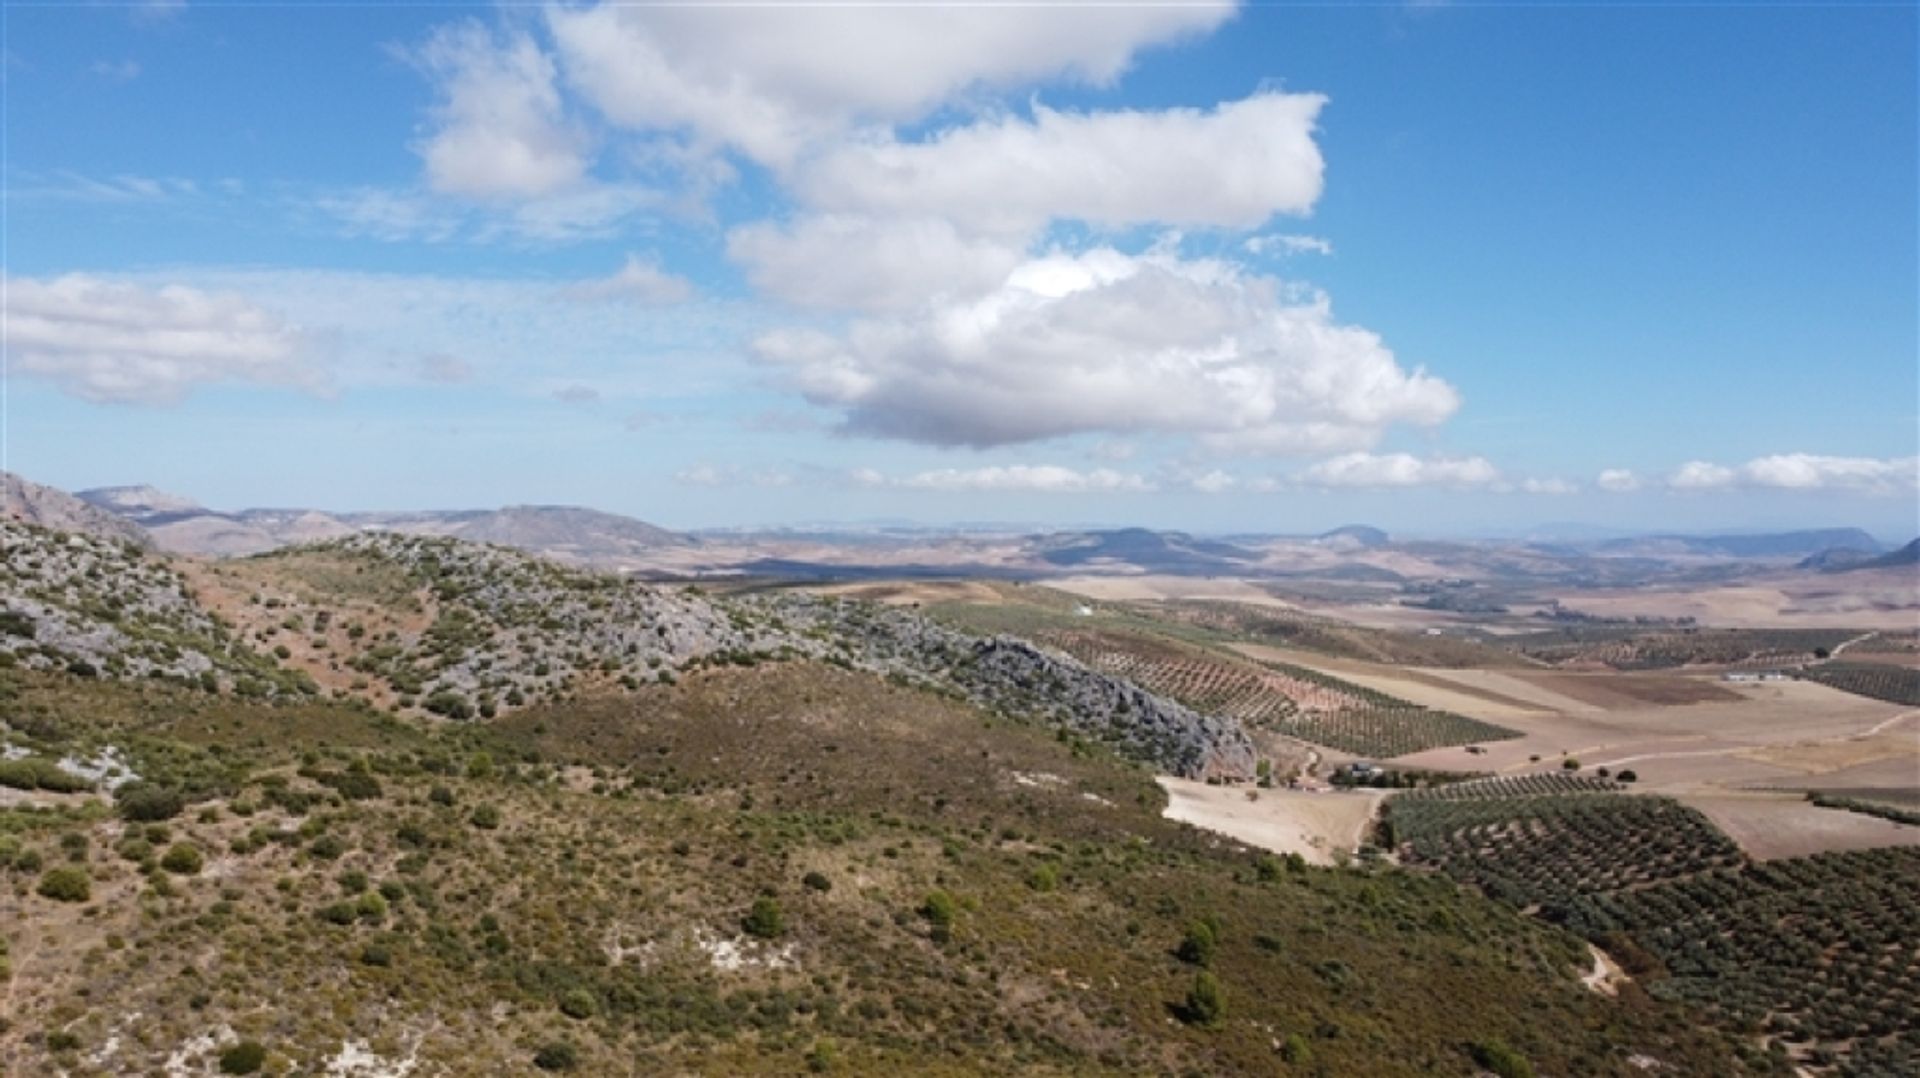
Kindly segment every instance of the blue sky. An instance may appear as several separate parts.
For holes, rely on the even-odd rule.
[[[217,7],[170,3],[6,8],[8,465],[64,488],[147,481],[217,506],[460,507],[536,501],[585,503],[683,527],[872,518],[1137,523],[1203,530],[1306,531],[1358,519],[1429,535],[1501,532],[1559,520],[1676,531],[1858,523],[1894,539],[1920,530],[1920,218],[1915,8],[1908,6],[1474,6],[1034,8]]]

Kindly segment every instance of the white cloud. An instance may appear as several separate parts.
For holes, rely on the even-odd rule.
[[[569,405],[588,405],[596,403],[601,399],[602,395],[598,390],[586,385],[574,383],[566,385],[554,391],[553,395],[556,400]]]
[[[435,82],[442,100],[433,112],[434,131],[416,147],[424,160],[429,185],[439,192],[478,198],[542,196],[556,192],[580,180],[589,165],[586,138],[565,119],[553,61],[527,33],[515,32],[500,40],[479,24],[471,21],[442,27],[414,57]]]
[[[45,378],[88,401],[150,404],[175,402],[198,386],[225,381],[317,388],[325,381],[311,363],[309,343],[299,330],[239,294],[209,292],[173,284],[151,288],[77,273],[51,279],[9,278],[8,341],[13,373]]]
[[[1323,238],[1309,235],[1291,234],[1274,234],[1251,237],[1243,243],[1244,249],[1254,255],[1273,253],[1287,255],[1310,253],[1331,256],[1334,252],[1331,242]]]
[[[1035,105],[1033,121],[1006,116],[948,129],[923,143],[874,138],[850,141],[800,166],[794,186],[799,199],[817,209],[941,217],[968,231],[1021,235],[1060,218],[1119,228],[1143,222],[1199,226],[1256,227],[1278,212],[1305,213],[1322,193],[1323,160],[1313,137],[1314,121],[1326,99],[1320,95],[1264,92],[1208,110],[1110,111],[1087,114],[1058,112]],[[1205,181],[1196,183],[1195,166],[1203,161]]]
[[[1102,468],[1082,471],[1056,465],[1010,465],[959,469],[937,469],[897,478],[890,478],[873,469],[856,469],[849,478],[858,485],[948,492],[971,491],[1046,493],[1139,493],[1152,491],[1156,485],[1139,475]]]
[[[312,198],[305,204],[338,222],[346,234],[391,242],[441,243],[459,239],[475,242],[509,240],[529,244],[543,244],[609,237],[636,214],[658,209],[664,201],[659,192],[644,186],[583,181],[554,193],[511,201],[457,204],[418,190],[360,187],[325,193]]]
[[[918,4],[830,6],[773,3],[745,10],[716,5],[549,7],[545,20],[570,83],[608,120],[627,129],[681,137],[708,148],[730,147],[764,164],[784,169],[808,147],[862,123],[911,121],[968,92],[1014,87],[1060,77],[1093,84],[1111,83],[1142,47],[1213,29],[1233,13],[1233,3],[1118,7],[1092,2],[1029,6]]]
[[[1239,483],[1234,477],[1220,470],[1213,470],[1191,479],[1188,485],[1203,493],[1214,494],[1223,493],[1236,487]]]
[[[776,469],[752,470],[702,463],[677,472],[674,477],[676,482],[685,486],[708,487],[750,486],[766,488],[790,486],[794,481],[792,474]]]
[[[1598,474],[1596,485],[1602,490],[1613,493],[1623,493],[1635,491],[1640,488],[1641,482],[1638,476],[1629,469],[1605,469]]]
[[[1500,481],[1499,471],[1483,457],[1423,459],[1406,453],[1377,454],[1354,452],[1319,462],[1300,473],[1300,478],[1311,485],[1327,487],[1409,487],[1420,486],[1487,487]]]
[[[565,291],[572,298],[591,301],[626,300],[646,305],[667,304],[685,302],[695,295],[694,285],[685,278],[666,272],[652,259],[630,254],[621,269],[609,277],[570,285]]]
[[[1130,256],[1102,247],[1080,255],[1055,255],[1028,261],[985,297],[902,318],[859,320],[841,337],[812,330],[785,330],[763,335],[754,344],[760,358],[785,370],[793,385],[815,404],[841,409],[850,432],[941,445],[994,446],[1090,432],[1136,435],[1151,432],[1197,435],[1220,448],[1259,451],[1368,445],[1392,423],[1437,424],[1458,407],[1453,388],[1421,371],[1407,373],[1371,331],[1335,323],[1324,296],[1291,294],[1271,279],[1247,275],[1231,264],[1154,255]]]
[[[946,220],[931,217],[886,219],[844,214],[806,214],[785,225],[764,221],[733,229],[726,240],[729,256],[743,266],[756,289],[800,306],[880,312],[914,309],[949,295],[975,295],[1001,283],[1024,257],[1023,243],[963,234]]]
[[[1843,457],[1791,452],[1752,459],[1735,468],[1701,461],[1688,462],[1669,476],[1668,484],[1672,489],[1693,491],[1737,488],[1801,491],[1841,491],[1870,494],[1910,494],[1920,487],[1920,457],[1896,458]]]
[[[1738,476],[1733,469],[1703,461],[1691,461],[1680,466],[1668,479],[1668,486],[1680,490],[1695,490],[1716,489],[1731,486]]]

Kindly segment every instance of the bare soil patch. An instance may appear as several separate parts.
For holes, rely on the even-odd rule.
[[[1557,694],[1606,710],[1618,710],[1644,706],[1676,706],[1743,699],[1737,692],[1707,677],[1664,674],[1620,673],[1589,673],[1526,671],[1512,676]]]
[[[1711,794],[1681,794],[1678,799],[1704,813],[1750,855],[1761,860],[1802,856],[1828,851],[1860,849],[1898,845],[1920,845],[1920,829],[1860,813],[1817,807],[1797,793],[1731,792]]]
[[[1156,780],[1168,793],[1169,803],[1163,816],[1220,833],[1250,845],[1278,853],[1295,853],[1313,864],[1333,864],[1337,853],[1356,851],[1383,795],[1380,791],[1317,792],[1210,785],[1198,781],[1161,777]]]

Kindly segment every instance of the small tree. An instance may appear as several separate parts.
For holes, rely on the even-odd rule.
[[[1569,771],[1576,771],[1580,769],[1581,765],[1580,761],[1574,757],[1569,757],[1563,760],[1562,765],[1563,769]]]
[[[1304,1065],[1312,1063],[1312,1053],[1310,1045],[1304,1036],[1297,1032],[1288,1035],[1282,1047],[1281,1055],[1284,1062],[1296,1065]]]
[[[774,939],[784,934],[786,928],[783,911],[776,900],[766,895],[756,899],[742,923],[743,930],[749,935],[763,939]]]
[[[1617,781],[1624,783],[1633,783],[1637,781],[1637,773],[1631,769],[1623,769],[1616,775]]]
[[[1222,988],[1217,978],[1211,973],[1204,970],[1197,974],[1188,992],[1182,1011],[1182,1019],[1193,1025],[1210,1028],[1218,1025],[1224,1016],[1225,1004]]]

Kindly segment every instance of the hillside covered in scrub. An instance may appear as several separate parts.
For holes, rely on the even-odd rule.
[[[499,547],[378,532],[216,564],[169,557],[119,540],[6,521],[0,652],[0,1064],[5,1073],[328,1074],[588,1073],[1499,1074],[1787,1073],[1787,1054],[1702,1023],[1696,995],[1584,984],[1592,952],[1566,928],[1376,857],[1319,869],[1167,820],[1155,773],[1244,780],[1258,771],[1254,744],[1236,718],[1203,713],[1142,688],[1110,663],[910,609],[767,588],[722,595],[577,571]],[[1214,697],[1168,683],[1203,709]]]

